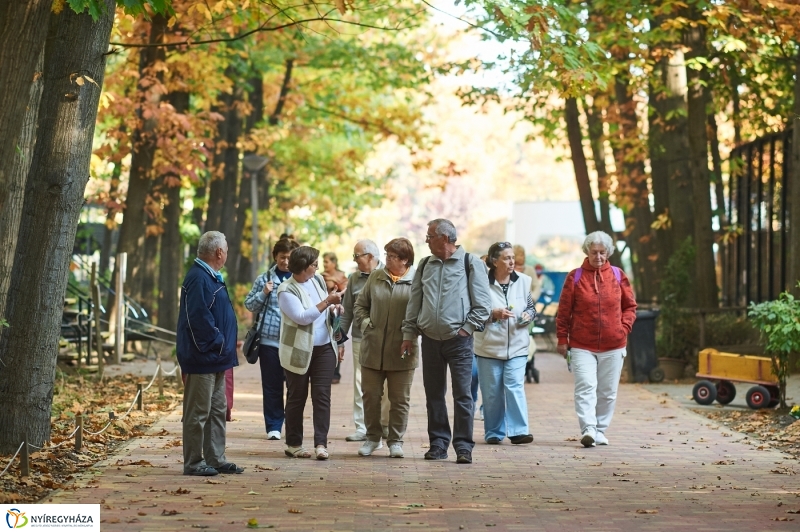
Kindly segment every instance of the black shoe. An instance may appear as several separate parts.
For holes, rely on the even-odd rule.
[[[457,452],[457,458],[456,463],[461,464],[471,464],[472,460],[471,451],[467,450],[462,450]]]
[[[233,463],[227,463],[215,468],[214,468],[218,473],[223,474],[240,474],[245,470],[242,468],[237,466]]]
[[[509,438],[510,442],[513,444],[525,444],[533,442],[535,440],[531,434],[526,434],[528,435],[523,435],[513,436]]]
[[[431,446],[428,452],[424,453],[424,459],[429,460],[440,460],[447,459],[448,455],[446,450],[438,446]]]
[[[501,440],[500,438],[496,437],[490,437],[486,439],[486,443],[489,444],[495,445],[500,444]],[[513,443],[513,438],[512,441]]]
[[[533,378],[534,382],[538,384],[540,381],[540,373],[538,369],[533,368],[532,370]]]

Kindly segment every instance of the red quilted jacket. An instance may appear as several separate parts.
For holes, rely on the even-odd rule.
[[[594,352],[602,352],[621,348],[626,346],[628,336],[635,320],[637,306],[629,280],[620,269],[618,281],[609,262],[598,270],[590,265],[587,258],[581,266],[582,271],[578,282],[573,281],[577,270],[570,272],[566,278],[560,297],[556,323],[558,344],[566,344],[574,348],[584,349]]]

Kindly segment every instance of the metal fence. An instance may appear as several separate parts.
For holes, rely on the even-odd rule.
[[[779,293],[790,288],[787,283],[788,257],[788,220],[787,187],[790,174],[792,130],[788,129],[782,132],[769,135],[733,149],[730,158],[730,173],[727,208],[730,230],[723,233],[722,245],[724,254],[722,266],[722,306],[742,306],[752,301],[760,302],[777,298]]]

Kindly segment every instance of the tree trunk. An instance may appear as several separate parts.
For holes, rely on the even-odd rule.
[[[146,237],[143,250],[139,250],[141,257],[141,266],[140,271],[141,281],[141,293],[138,302],[151,317],[158,315],[156,307],[157,297],[156,288],[158,285],[158,256],[160,240],[160,234],[157,232],[159,228],[156,226],[150,228]]]
[[[589,139],[594,163],[597,175],[599,203],[600,207],[600,218],[599,222],[601,230],[609,234],[616,240],[610,218],[609,183],[609,178],[606,166],[602,112],[597,103],[595,97],[590,108],[584,102],[584,109],[587,120]]]
[[[213,167],[208,186],[208,202],[204,232],[213,230],[221,232],[224,207],[224,198],[226,191],[225,173],[224,169],[225,159],[225,151],[228,135],[228,129],[231,122],[230,117],[233,100],[232,94],[222,93],[218,96],[218,104],[211,109],[222,115],[224,119],[217,124],[217,133],[214,144],[215,151]]]
[[[128,188],[117,248],[118,253],[127,252],[127,277],[126,286],[128,295],[135,300],[140,300],[142,293],[142,251],[145,245],[147,217],[145,206],[152,182],[152,168],[157,145],[156,133],[157,119],[148,111],[158,106],[160,98],[159,93],[151,89],[153,80],[161,75],[153,73],[153,66],[166,58],[163,47],[156,48],[144,48],[140,56],[140,82],[138,87],[139,101],[137,112],[139,123],[132,137],[132,150]],[[162,15],[153,15],[149,40],[151,44],[163,42],[166,30],[166,18]],[[110,308],[116,308],[110,302]]]
[[[51,408],[63,300],[68,279],[70,259],[89,173],[92,144],[110,34],[115,12],[115,2],[106,0],[104,12],[95,24],[89,14],[77,14],[68,8],[51,17],[45,54],[44,88],[40,106],[38,134],[26,189],[18,241],[32,243],[18,253],[14,265],[7,309],[11,326],[0,342],[0,356],[4,365],[0,380],[0,453],[13,453],[27,434],[29,443],[40,446],[50,438]],[[75,82],[77,75],[91,76],[100,86],[87,82],[80,86]]]
[[[698,307],[718,307],[718,296],[713,248],[714,238],[711,224],[710,179],[708,164],[707,107],[708,100],[707,89],[702,85],[705,70],[700,71],[687,67],[688,96],[687,100],[688,132],[690,163],[690,172],[692,184],[692,205],[694,217],[694,242],[696,250],[694,285],[695,302]],[[686,43],[690,48],[688,59],[706,56],[705,28],[699,24],[688,29],[685,35]],[[694,8],[692,19],[699,20],[700,16]]]
[[[599,230],[598,222],[593,199],[587,163],[583,149],[583,136],[579,119],[579,112],[576,98],[567,98],[565,104],[565,119],[570,149],[584,222],[586,234]]]
[[[618,177],[619,183],[618,192],[627,204],[629,211],[626,221],[628,235],[626,239],[633,255],[635,274],[638,290],[637,297],[643,302],[649,302],[657,295],[658,277],[655,261],[658,257],[652,227],[653,217],[649,203],[649,194],[643,160],[637,154],[639,147],[639,134],[635,103],[628,91],[628,80],[626,75],[618,75],[615,80],[615,95],[619,112],[620,129],[622,136],[618,164]]]
[[[103,233],[103,241],[100,256],[98,271],[101,275],[105,275],[110,269],[110,257],[114,254],[113,243],[113,232],[116,225],[115,220],[116,210],[109,207],[107,211],[105,227]],[[112,198],[116,196],[119,187],[122,165],[120,160],[114,162],[115,166],[111,178],[109,186],[109,196]]]
[[[224,172],[225,194],[223,198],[222,213],[222,218],[219,230],[228,237],[235,237],[237,196],[239,175],[239,157],[240,153],[238,144],[243,127],[243,119],[236,104],[243,101],[244,94],[242,88],[235,88],[234,93],[233,105],[228,116],[229,123],[226,129],[226,144],[224,152]]]
[[[22,129],[17,141],[13,144],[19,148],[14,154],[10,177],[8,184],[8,197],[5,207],[0,209],[0,268],[0,318],[4,317],[7,296],[10,284],[24,199],[24,193],[36,139],[37,121],[42,91],[44,84],[42,73],[44,66],[44,52],[43,47],[36,68],[36,75],[30,87],[28,105],[25,114]]]
[[[787,290],[791,290],[796,297],[800,297],[800,287],[798,283],[800,279],[800,51],[795,58],[794,113],[792,123],[793,131],[791,155],[790,179],[787,194],[789,202],[789,218],[790,222],[789,233],[789,260],[787,276]]]
[[[166,176],[163,181],[164,189],[165,206],[163,211],[164,229],[161,239],[159,274],[158,326],[175,331],[177,327],[178,313],[179,309],[178,294],[179,283],[183,273],[181,236],[180,231],[180,224],[182,209],[180,198],[181,186],[180,179],[176,176]],[[168,98],[177,113],[187,113],[189,106],[189,93],[183,92],[175,92],[170,94]]]
[[[30,90],[39,57],[44,46],[52,4],[52,0],[6,0],[0,3],[0,87],[0,150],[0,212],[4,212],[11,193],[12,180],[15,173],[17,146],[13,140],[19,139],[26,117],[26,106],[30,100]],[[13,250],[5,248],[1,252],[13,254]]]
[[[192,220],[199,229],[201,234],[205,231],[204,227],[205,227],[204,215],[206,214],[207,202],[207,195],[208,183],[206,178],[202,177],[202,173],[199,182],[195,183],[194,190],[192,216]]]

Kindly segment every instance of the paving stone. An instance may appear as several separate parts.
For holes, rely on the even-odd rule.
[[[79,489],[56,492],[51,499],[58,503],[102,502],[102,530],[243,530],[252,517],[262,526],[288,531],[325,530],[521,530],[563,531],[589,529],[594,532],[620,530],[800,530],[800,510],[800,475],[770,473],[775,470],[800,472],[797,462],[773,449],[759,450],[741,435],[724,428],[639,385],[622,385],[607,447],[583,448],[578,441],[578,424],[573,410],[572,377],[560,356],[544,353],[536,356],[542,384],[526,384],[533,444],[514,446],[506,441],[500,446],[483,444],[483,423],[476,420],[473,465],[457,465],[452,447],[448,461],[432,462],[422,459],[427,447],[425,402],[420,369],[415,378],[404,459],[390,459],[386,446],[368,458],[356,455],[361,443],[344,441],[352,431],[352,369],[349,352],[342,367],[343,382],[334,386],[328,462],[285,458],[283,441],[266,441],[261,406],[259,368],[245,363],[236,370],[235,420],[228,424],[228,459],[247,469],[244,474],[203,478],[182,476],[182,447],[168,444],[181,436],[180,408],[151,428],[150,434],[129,443],[117,456],[95,467],[100,472],[77,479]],[[148,461],[151,466],[116,465],[118,461]],[[311,447],[312,429],[310,417],[304,426]]]

